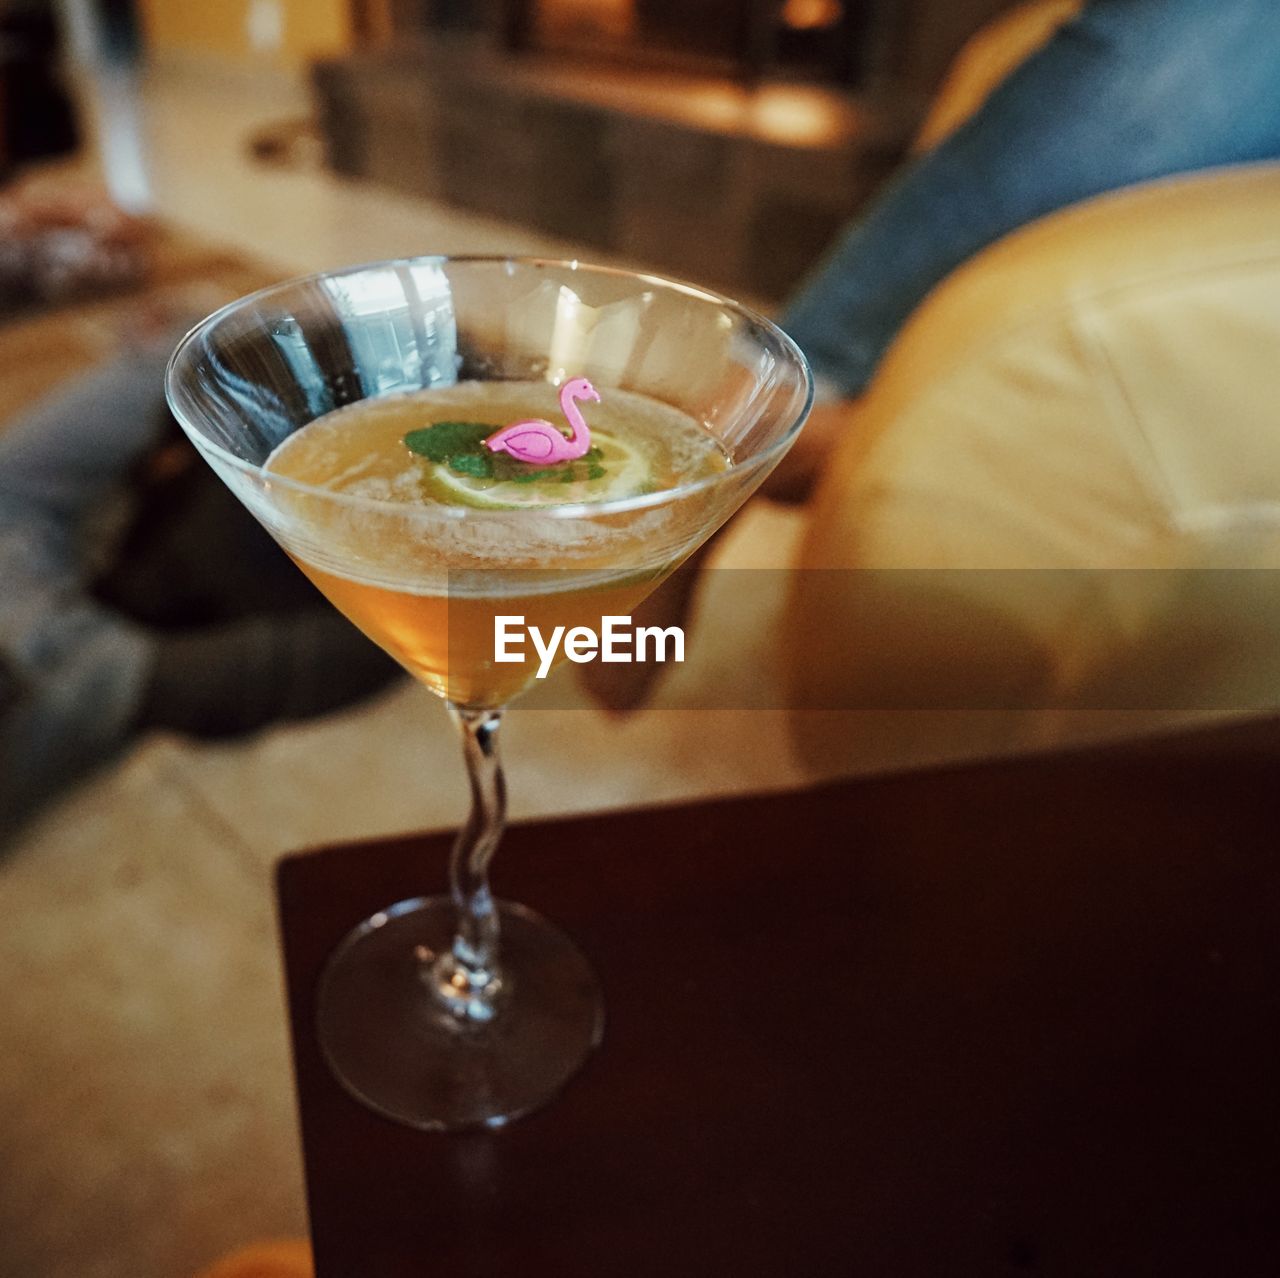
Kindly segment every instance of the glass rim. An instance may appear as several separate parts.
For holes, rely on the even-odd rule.
[[[199,451],[209,453],[240,472],[290,491],[357,509],[371,509],[403,518],[408,515],[472,519],[517,514],[567,518],[625,513],[650,508],[716,488],[732,477],[748,477],[791,445],[811,410],[816,392],[812,371],[798,344],[778,325],[755,309],[706,287],[651,272],[533,255],[470,254],[423,254],[384,259],[291,277],[260,288],[224,304],[198,322],[180,338],[166,364],[164,379],[166,401],[177,421]],[[418,506],[382,498],[338,492],[266,470],[264,466],[245,460],[206,437],[184,409],[185,390],[178,385],[177,365],[198,339],[243,306],[304,285],[381,269],[445,263],[465,263],[560,268],[641,281],[720,306],[769,331],[792,356],[801,375],[805,392],[802,404],[778,439],[749,461],[700,479],[655,492],[605,501],[564,503],[532,507],[479,507],[446,504]],[[410,391],[366,398],[391,399]]]

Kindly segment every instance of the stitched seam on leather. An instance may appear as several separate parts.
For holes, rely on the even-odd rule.
[[[1140,413],[1089,310],[1096,294],[1087,299],[1081,299],[1070,306],[1070,322],[1092,364],[1091,375],[1097,379],[1100,395],[1118,439],[1123,442],[1135,482],[1146,494],[1154,510],[1168,526],[1177,527],[1175,494],[1152,440],[1142,421]],[[1145,456],[1149,466],[1140,465],[1139,453]]]

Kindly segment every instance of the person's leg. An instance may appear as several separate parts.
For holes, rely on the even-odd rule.
[[[912,162],[844,236],[785,310],[780,321],[808,355],[816,372],[846,396],[860,395],[903,322],[936,284],[987,245],[1041,216],[1108,190],[1207,167],[1280,157],[1280,98],[1274,72],[1280,61],[1280,7],[1272,0],[1221,0],[1211,7],[1200,0],[1094,0],[1076,21],[1069,23],[994,90],[974,116],[931,151]]]
[[[18,822],[65,785],[116,752],[131,733],[150,673],[154,647],[149,635],[86,598],[71,562],[71,539],[0,513],[0,739],[0,836],[11,831]]]
[[[0,826],[9,828],[60,787],[116,751],[132,729],[151,668],[155,648],[147,633],[90,599],[84,588],[81,530],[88,511],[118,484],[155,439],[164,360],[157,354],[135,354],[113,362],[54,393],[0,431],[0,719]]]
[[[0,428],[0,506],[12,510],[20,506],[26,517],[39,517],[51,523],[69,525],[121,482],[160,436],[164,398],[163,379],[167,356],[157,351],[132,351],[70,382]]]

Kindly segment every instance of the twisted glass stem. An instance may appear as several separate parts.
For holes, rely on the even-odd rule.
[[[461,736],[472,797],[471,811],[454,844],[451,861],[451,894],[458,918],[451,951],[441,956],[432,968],[436,993],[456,1016],[469,1022],[484,1022],[493,1018],[502,983],[498,962],[499,920],[488,882],[488,868],[504,830],[506,813],[505,783],[498,752],[498,732],[501,722],[502,709],[474,709],[449,705],[449,709]]]

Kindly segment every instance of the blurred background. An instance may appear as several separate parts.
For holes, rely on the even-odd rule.
[[[220,304],[287,275],[418,252],[531,254],[603,261],[692,279],[779,314],[842,233],[1081,7],[1067,0],[1018,7],[994,0],[0,0],[0,462],[15,474],[0,510],[0,716],[6,716],[0,873],[0,1274],[40,1278],[185,1278],[243,1243],[306,1232],[270,879],[280,855],[311,844],[458,823],[467,793],[451,725],[430,695],[399,677],[333,619],[185,447],[160,398],[163,362],[182,330]],[[1077,572],[1275,567],[1280,464],[1273,406],[1280,191],[1273,165],[1246,169],[1063,214],[951,276],[913,316],[816,488],[752,500],[711,553],[712,573],[679,597],[691,628],[689,660],[625,714],[635,690],[579,689],[568,675],[521,700],[505,731],[513,817],[799,787],[824,777],[1006,752],[1276,707],[1279,612],[1269,576],[1149,578],[1139,592]],[[916,570],[1071,570],[1035,599]],[[1271,133],[1255,144],[1158,164],[1141,178],[1279,154]],[[894,569],[869,592],[806,570]],[[1178,693],[1147,695],[1154,668],[1175,672]],[[926,243],[936,227],[904,224],[903,245]],[[1126,185],[1103,177],[1058,204]],[[38,697],[23,684],[28,667],[48,673]],[[1045,95],[1048,120],[1079,110]]]
[[[166,0],[114,3],[68,0],[65,4],[8,3],[5,10],[5,162],[10,166],[81,146],[82,163],[96,156],[113,198],[130,212],[151,213],[293,267],[331,261],[331,252],[382,253],[390,235],[404,248],[403,216],[430,217],[417,234],[484,237],[488,218],[524,228],[515,245],[552,242],[616,254],[759,298],[783,297],[900,156],[951,56],[966,36],[1002,7],[1000,0],[945,4],[932,0],[487,0],[319,0],[306,4],[272,0],[194,6]],[[362,200],[367,190],[324,181],[291,187],[263,184],[250,166],[254,160],[296,173],[319,171],[367,180],[383,188],[378,201]],[[365,215],[364,238],[342,243],[338,210]],[[321,200],[316,208],[280,204],[287,193]],[[321,199],[321,191],[356,198],[356,205]],[[443,206],[475,217],[442,218]]]

